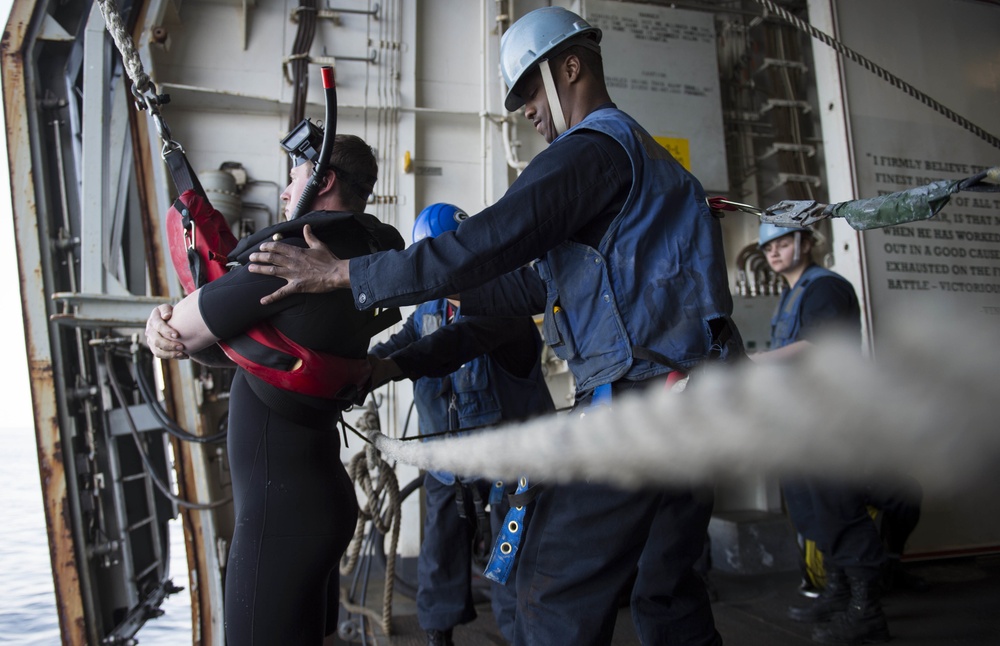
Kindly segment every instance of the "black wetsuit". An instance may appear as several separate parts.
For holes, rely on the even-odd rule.
[[[354,488],[339,456],[340,444],[335,422],[343,404],[282,391],[239,369],[230,393],[228,446],[236,523],[228,558],[225,585],[226,639],[230,646],[269,646],[273,644],[320,644],[337,619],[326,611],[337,607],[338,563],[354,532],[358,510]],[[370,316],[358,316],[348,291],[314,295],[296,294],[265,307],[258,301],[285,283],[283,279],[254,274],[241,267],[203,287],[199,303],[201,313],[212,334],[225,340],[237,337],[254,324],[266,320],[292,340],[307,347],[350,358],[365,358],[370,340],[362,330]],[[351,219],[316,234],[340,257],[351,257],[371,252],[370,235]],[[304,246],[303,241],[287,238],[283,241]]]

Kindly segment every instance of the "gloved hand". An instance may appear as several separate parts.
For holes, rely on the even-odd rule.
[[[402,378],[403,374],[401,370],[393,360],[386,358],[385,359],[369,354],[367,358],[371,368],[371,374],[369,390],[374,390],[384,384]]]

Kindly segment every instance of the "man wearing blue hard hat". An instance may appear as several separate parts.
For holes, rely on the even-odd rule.
[[[567,364],[575,377],[577,408],[671,384],[707,362],[724,362],[742,356],[742,340],[731,320],[732,304],[719,222],[710,212],[702,186],[643,127],[613,103],[606,86],[600,49],[601,31],[576,14],[560,7],[544,7],[522,16],[501,38],[500,64],[507,86],[506,109],[520,110],[550,145],[530,162],[502,198],[452,231],[418,243],[401,253],[380,253],[361,259],[339,260],[317,242],[304,251],[271,242],[252,258],[254,272],[283,277],[289,282],[264,302],[297,292],[350,288],[358,309],[414,303],[459,293],[465,313],[506,315],[544,313],[543,338]],[[621,594],[630,594],[634,624],[642,643],[708,646],[720,643],[705,584],[692,567],[702,553],[713,504],[711,488],[684,486],[626,491],[596,483],[584,482],[538,488],[517,556],[515,644],[595,645],[611,643]]]
[[[376,385],[389,379],[412,378],[421,435],[432,436],[471,430],[550,413],[555,409],[541,371],[541,338],[531,316],[505,318],[464,316],[457,300],[443,298],[420,304],[398,332],[371,350]],[[427,646],[452,646],[453,628],[476,619],[471,578],[474,548],[481,544],[489,548],[509,507],[507,495],[515,490],[512,484],[436,471],[425,474],[423,535],[418,561],[417,615],[420,626],[427,632]],[[454,205],[439,202],[424,209],[417,218],[413,230],[413,243],[456,229],[469,215]],[[516,608],[514,585],[490,584],[492,610],[503,636],[512,641]]]

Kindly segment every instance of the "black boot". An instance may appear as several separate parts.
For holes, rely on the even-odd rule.
[[[430,630],[426,631],[427,637],[427,646],[454,646],[452,639],[452,629],[446,630]]]
[[[850,602],[846,611],[834,615],[829,623],[815,627],[811,638],[818,643],[845,646],[859,646],[865,644],[874,644],[887,642],[890,638],[886,619],[879,599],[880,585],[877,580],[867,581],[850,578]]]
[[[825,621],[836,613],[847,609],[851,594],[847,578],[842,570],[828,569],[825,586],[816,599],[806,605],[798,606],[790,606],[787,613],[789,618],[795,621],[815,623]]]

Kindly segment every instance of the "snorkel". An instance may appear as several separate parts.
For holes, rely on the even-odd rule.
[[[321,70],[325,99],[325,118],[323,138],[318,158],[315,161],[310,179],[302,193],[290,219],[294,220],[310,209],[327,171],[332,153],[336,131],[337,111],[337,100],[334,68],[330,66],[323,66]]]

